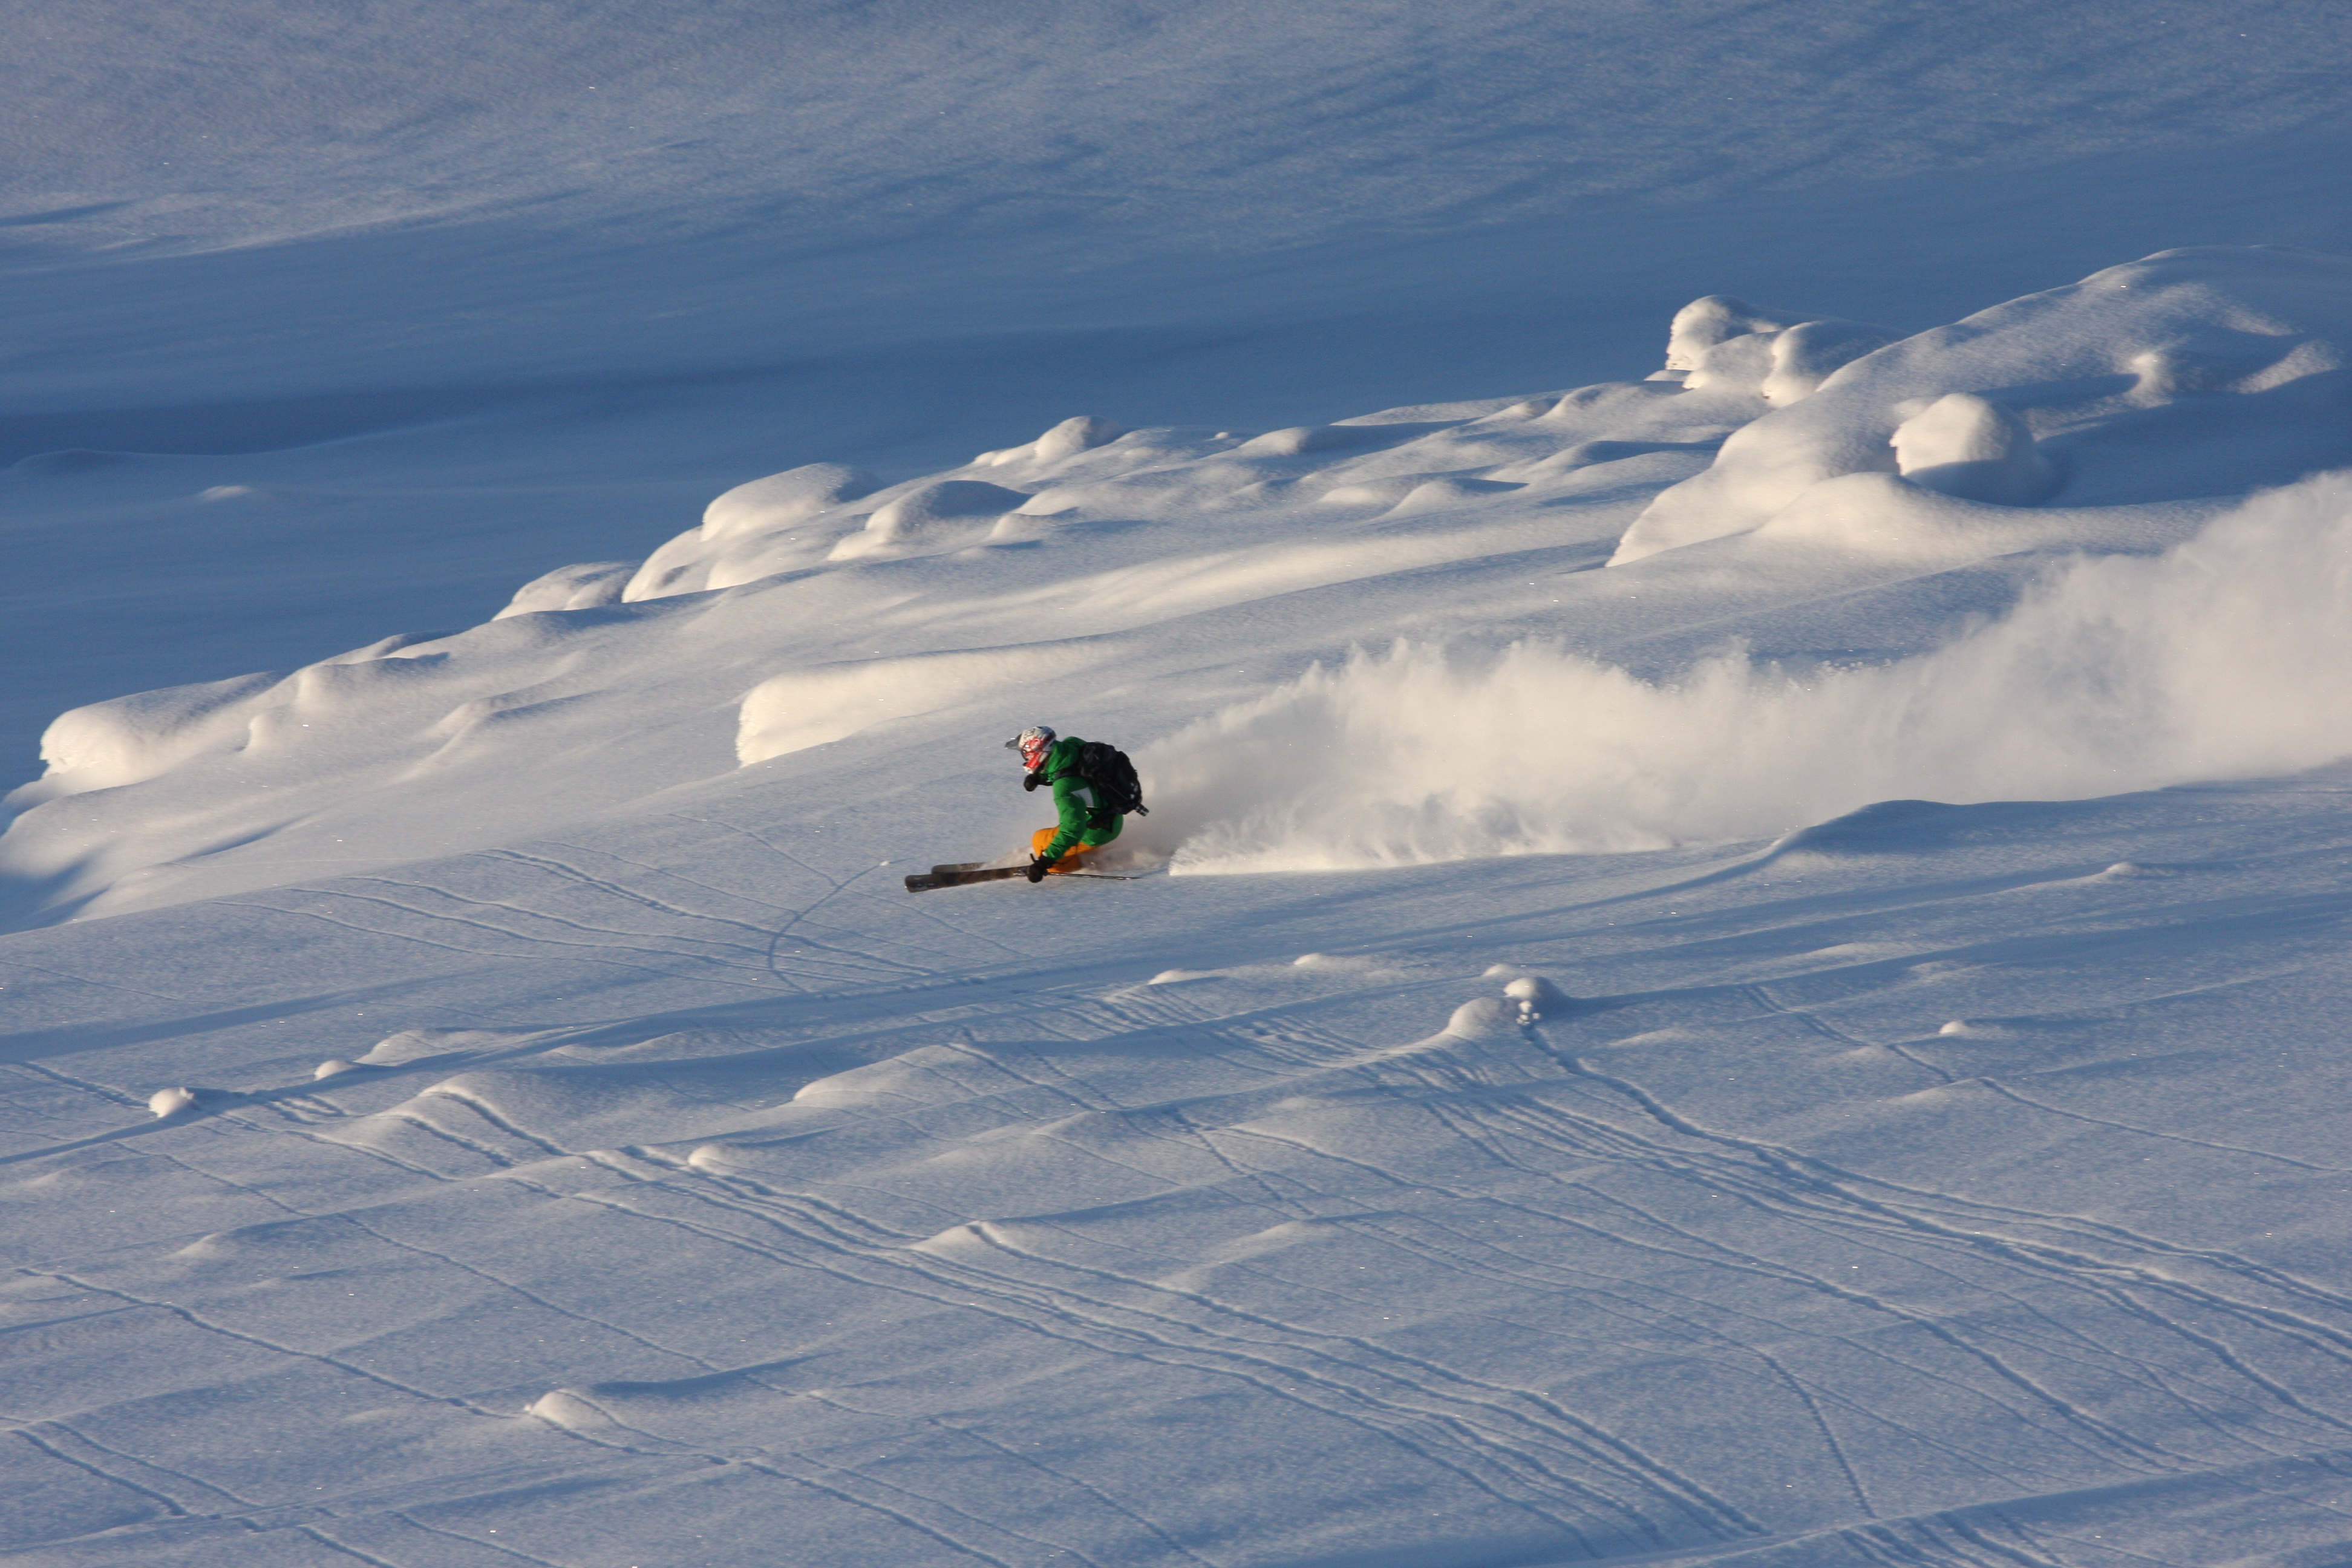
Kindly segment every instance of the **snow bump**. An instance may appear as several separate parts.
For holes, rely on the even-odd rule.
[[[1958,498],[2010,506],[2027,506],[2045,498],[2059,482],[2055,469],[2038,448],[2031,431],[2013,411],[1974,394],[1951,393],[1937,399],[1897,426],[1891,438],[1898,471],[1906,481]]]
[[[637,562],[597,562],[561,567],[526,584],[493,618],[503,619],[525,614],[589,608],[621,603],[625,590],[640,569]]]

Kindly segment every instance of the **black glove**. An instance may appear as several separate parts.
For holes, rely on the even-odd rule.
[[[1033,858],[1026,869],[1025,874],[1028,881],[1034,885],[1042,882],[1053,862],[1041,855]]]
[[[1025,792],[1033,792],[1039,787],[1044,781],[1040,773],[1034,772],[1024,774],[1024,786]]]

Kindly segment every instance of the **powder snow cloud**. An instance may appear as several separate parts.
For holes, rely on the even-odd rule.
[[[1180,872],[1360,868],[1499,855],[1613,851],[1764,837],[1885,799],[2084,798],[2204,779],[2292,773],[2352,752],[2352,479],[2336,473],[2254,498],[2161,555],[2076,558],[2051,571],[2009,614],[1923,656],[1882,666],[1791,668],[1727,649],[1668,681],[1651,681],[1544,642],[1520,642],[1495,654],[1407,644],[1316,670],[1262,700],[1227,709],[1150,748],[1143,758]]]

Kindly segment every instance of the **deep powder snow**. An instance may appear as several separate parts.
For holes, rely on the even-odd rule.
[[[2352,1553],[2352,1282],[2345,1060],[2352,329],[2340,17],[2324,5],[1234,6],[236,5],[17,8],[0,221],[14,337],[0,373],[12,820],[0,845],[0,1555],[58,1568],[717,1564],[1470,1568],[1622,1562],[1746,1568],[2318,1568]],[[1133,752],[1155,805],[1118,843],[1128,879],[903,891],[932,861],[1014,858],[1042,817],[1000,742],[1038,721]]]

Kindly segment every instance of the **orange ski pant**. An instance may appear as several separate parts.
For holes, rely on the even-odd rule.
[[[1078,868],[1081,857],[1098,847],[1081,844],[1072,848],[1059,860],[1048,868],[1050,873],[1058,874],[1070,871]],[[1060,831],[1058,827],[1051,826],[1035,830],[1032,839],[1032,857],[1042,855]]]

